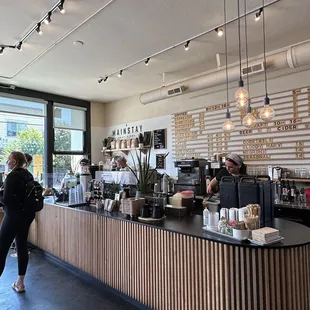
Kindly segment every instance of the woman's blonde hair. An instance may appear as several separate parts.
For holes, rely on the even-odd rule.
[[[20,168],[25,167],[23,166],[27,163],[26,158],[24,154],[25,153],[14,151],[9,154],[14,158],[15,162],[15,168]]]

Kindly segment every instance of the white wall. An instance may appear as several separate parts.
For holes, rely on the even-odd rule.
[[[222,103],[226,102],[226,96],[225,85],[212,88],[175,97],[146,105],[142,105],[139,100],[139,95],[117,101],[104,104],[104,116],[100,115],[100,120],[92,133],[92,145],[93,159],[99,161],[100,156],[98,152],[102,145],[100,141],[104,138],[104,134],[111,132],[112,128],[118,125],[131,124],[144,124],[152,129],[156,129],[167,128],[169,133],[171,133],[171,114]],[[287,69],[268,74],[268,90],[270,94],[277,92],[310,85],[310,70],[298,70]],[[250,90],[253,97],[264,94],[264,87],[263,76],[251,78]],[[171,161],[171,153],[167,159],[167,173],[171,175],[175,175],[176,171],[173,167],[173,163],[169,163],[169,158]],[[235,89],[237,88],[237,83],[232,83],[235,85],[230,85],[229,96],[229,100],[233,101]],[[172,152],[171,141],[171,134],[168,135],[168,144],[167,151]],[[95,112],[99,113],[99,109]],[[155,162],[155,155],[153,160]]]

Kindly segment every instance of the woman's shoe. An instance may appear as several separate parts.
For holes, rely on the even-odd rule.
[[[12,283],[12,289],[13,289],[18,293],[26,292],[25,291],[25,286],[19,286],[18,287],[17,282],[13,282],[15,283]]]

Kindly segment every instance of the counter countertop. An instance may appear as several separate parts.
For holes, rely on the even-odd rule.
[[[149,223],[141,222],[137,219],[129,219],[120,212],[107,212],[102,209],[98,210],[94,207],[86,205],[84,206],[68,207],[56,204],[53,203],[51,199],[46,199],[45,203],[59,207],[73,209],[79,211],[97,214],[99,215],[124,221],[133,222],[137,224],[151,227],[165,230],[191,236],[205,239],[221,243],[229,244],[248,247],[260,247],[250,243],[249,241],[240,241],[229,238],[216,235],[216,234],[207,232],[202,229],[202,225],[203,219],[201,215],[193,215],[189,217],[182,217],[180,218],[167,215],[163,221],[154,223]],[[276,218],[271,226],[280,230],[280,235],[285,238],[280,242],[272,245],[264,246],[270,248],[277,248],[301,246],[301,245],[310,244],[310,228],[300,224],[290,221]]]

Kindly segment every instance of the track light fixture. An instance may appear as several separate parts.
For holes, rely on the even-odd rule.
[[[38,23],[36,28],[36,32],[40,35],[42,35],[43,31],[42,33],[41,26],[41,25],[42,24]]]
[[[195,36],[191,37],[186,41],[183,40],[182,42],[175,44],[169,47],[148,56],[148,58],[143,58],[128,65],[124,67],[119,72],[118,68],[116,71],[112,72],[108,75],[103,75],[107,77],[113,76],[117,74],[121,79],[123,70],[125,70],[143,62],[144,62],[146,66],[149,64],[150,59],[160,55],[165,52],[173,49],[182,45],[186,51],[187,49],[188,51],[190,42],[207,34],[212,33],[214,30],[219,37],[223,36],[226,31],[227,27],[226,26],[236,21],[238,21],[240,25],[240,12],[238,16],[233,18],[228,21],[226,20],[223,24],[219,24],[219,26],[215,28],[209,29]],[[236,93],[236,98],[238,108],[245,108],[248,103],[248,93],[246,89],[244,89],[243,84],[244,84],[241,75],[241,60],[240,63],[240,79],[239,83],[240,87],[239,88],[240,92]],[[243,16],[251,15],[254,14],[261,15],[264,9],[265,8],[278,2],[280,0],[270,0],[268,4],[263,4],[259,10],[257,8],[247,11]],[[62,6],[65,1],[59,1],[57,5],[56,4],[56,9]],[[237,0],[238,2],[238,11],[240,11],[239,2],[241,0]],[[239,43],[239,55],[241,50],[240,41]],[[53,12],[56,10],[53,9],[49,12]],[[240,26],[239,27],[239,37],[240,35]]]
[[[2,55],[5,48],[4,47],[0,47],[0,55]]]
[[[58,6],[58,8],[60,12],[60,13],[64,14],[65,12],[64,5],[63,7],[65,0],[62,0]]]
[[[103,80],[104,83],[106,83],[108,79],[108,76],[106,76]]]
[[[189,48],[190,40],[188,40],[184,46],[185,51],[189,50]]]
[[[22,46],[23,42],[22,41],[20,42],[16,45],[16,47],[20,52],[22,50]]]
[[[221,28],[216,28],[215,31],[220,38],[224,33],[224,30]]]
[[[104,78],[100,77],[97,82],[99,84],[101,84],[103,80],[103,79]]]
[[[44,20],[44,22],[47,26],[50,22],[51,24],[51,17],[52,13],[50,11]]]
[[[254,17],[256,22],[260,20],[261,15],[263,11],[263,8],[260,8],[258,12],[255,13]]]

